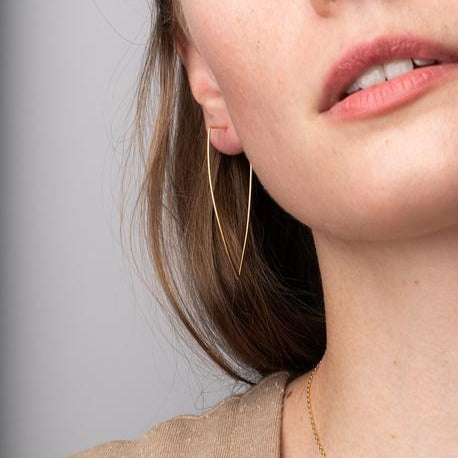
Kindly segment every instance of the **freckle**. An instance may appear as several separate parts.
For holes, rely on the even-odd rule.
[[[420,282],[418,280],[414,280],[414,283],[417,284]]]
[[[399,363],[399,361],[395,359],[394,361],[393,359],[393,364],[396,365],[400,364]]]
[[[395,433],[391,433],[390,437],[393,439],[397,438],[396,437],[396,434]]]

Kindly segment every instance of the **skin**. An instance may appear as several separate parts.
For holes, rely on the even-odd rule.
[[[312,406],[327,457],[456,457],[458,417],[458,237],[458,77],[392,112],[359,121],[333,122],[318,114],[318,102],[324,74],[346,49],[362,41],[389,32],[412,32],[456,47],[458,43],[458,3],[447,0],[338,0],[221,0],[216,4],[203,0],[181,0],[184,14],[192,39],[179,43],[180,57],[186,67],[193,96],[203,109],[206,125],[227,127],[212,132],[211,144],[223,154],[246,154],[263,186],[282,208],[313,230],[324,287],[328,340],[325,356],[312,382]],[[306,373],[289,384],[284,401],[281,443],[283,458],[319,457],[306,408]]]

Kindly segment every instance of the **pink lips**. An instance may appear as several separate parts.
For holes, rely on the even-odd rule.
[[[327,115],[341,119],[357,118],[384,112],[407,102],[425,92],[449,75],[453,75],[458,68],[458,50],[449,49],[441,44],[409,35],[383,36],[370,42],[366,42],[349,50],[330,70],[326,76],[319,107],[320,114]],[[419,68],[391,80],[364,90],[357,91],[339,102],[339,98],[344,92],[358,77],[372,66],[381,64],[389,60],[409,58],[429,59],[439,61],[441,65]]]

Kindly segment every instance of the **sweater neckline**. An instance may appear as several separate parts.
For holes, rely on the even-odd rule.
[[[275,372],[267,376],[240,396],[238,411],[231,434],[229,458],[280,458],[281,431],[285,389],[293,373],[284,370]]]

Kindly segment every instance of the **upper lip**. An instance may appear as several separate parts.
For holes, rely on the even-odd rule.
[[[358,77],[372,66],[381,64],[396,59],[410,58],[433,59],[442,62],[458,62],[458,49],[452,49],[436,41],[410,35],[403,34],[401,35],[383,35],[372,40],[364,42],[347,50],[341,58],[330,68],[325,76],[319,107],[320,112],[326,111],[336,103],[344,92]]]

